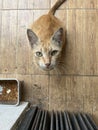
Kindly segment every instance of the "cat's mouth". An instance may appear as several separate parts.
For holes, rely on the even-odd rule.
[[[39,68],[45,71],[50,71],[54,69],[56,65],[55,64],[51,64],[47,65],[47,64],[38,63],[36,64],[40,67]]]
[[[45,71],[50,71],[54,69],[54,66],[46,67],[40,66],[41,69]]]

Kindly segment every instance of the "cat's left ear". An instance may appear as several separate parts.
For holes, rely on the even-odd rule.
[[[59,28],[53,35],[52,37],[52,41],[54,41],[57,45],[61,46],[63,41],[62,42],[63,38],[63,28]]]
[[[33,49],[34,44],[36,44],[38,40],[38,38],[36,34],[30,29],[27,29],[27,35],[31,46]]]

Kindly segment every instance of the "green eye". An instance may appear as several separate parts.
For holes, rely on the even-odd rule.
[[[56,50],[55,50],[51,52],[51,56],[52,56],[56,55],[58,51]]]
[[[36,52],[36,54],[38,57],[42,57],[43,56],[42,52]]]

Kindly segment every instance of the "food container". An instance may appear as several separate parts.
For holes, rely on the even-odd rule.
[[[19,105],[20,99],[20,82],[15,78],[4,78],[0,79],[0,104],[13,105]]]

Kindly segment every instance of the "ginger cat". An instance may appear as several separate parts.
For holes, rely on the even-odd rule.
[[[48,14],[42,16],[31,25],[31,29],[27,29],[27,34],[29,41],[30,44],[32,49],[35,62],[40,68],[46,71],[49,71],[56,68],[58,65],[59,67],[61,55],[62,49],[65,43],[65,30],[64,26],[60,20],[54,16],[55,12],[60,6],[64,2],[67,0],[58,0],[55,4],[50,10]]]

